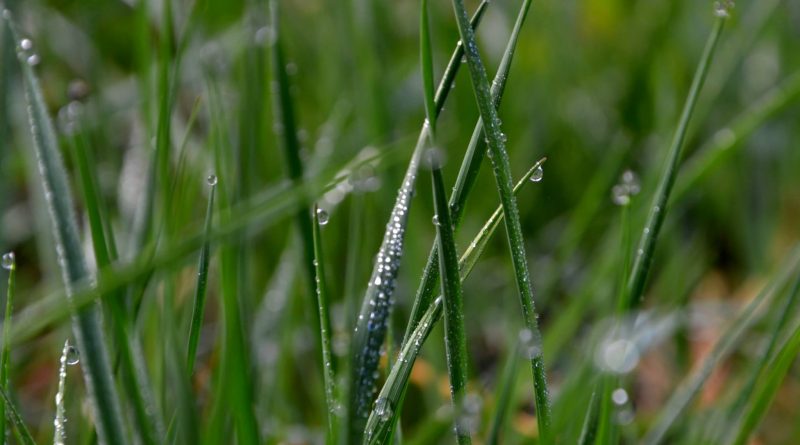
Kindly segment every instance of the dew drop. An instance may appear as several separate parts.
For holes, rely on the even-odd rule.
[[[627,206],[630,202],[630,196],[628,192],[626,187],[618,184],[612,188],[612,199],[615,204],[621,206]]]
[[[541,182],[543,178],[543,174],[544,174],[542,166],[537,166],[534,170],[530,178],[530,181],[535,183],[537,182]]]
[[[616,388],[612,393],[612,400],[615,404],[620,406],[626,404],[629,400],[629,396],[627,392],[624,388]]]
[[[439,220],[438,215],[434,215],[432,218],[432,223],[437,226],[441,225],[440,224]]]
[[[721,18],[728,18],[730,15],[730,10],[735,7],[735,3],[730,0],[722,0],[714,2],[714,16]]]
[[[206,179],[208,185],[213,187],[217,185],[218,181],[218,179],[216,175],[212,174],[210,174]]]
[[[376,400],[375,405],[375,411],[382,421],[388,421],[391,417],[393,413],[393,410],[389,401],[386,397],[381,397]]]
[[[67,347],[66,356],[66,360],[65,360],[68,365],[75,365],[79,363],[80,359],[80,355],[78,349],[71,345]]]
[[[1,265],[3,269],[10,270],[12,270],[15,266],[15,256],[14,252],[9,252],[4,254],[3,253]]]
[[[33,48],[33,44],[32,40],[25,38],[20,41],[20,48],[25,51],[29,51]]]
[[[29,66],[35,66],[39,64],[41,60],[40,56],[37,54],[31,54],[31,55],[27,57],[26,61]]]
[[[325,225],[327,224],[329,220],[329,216],[328,212],[323,209],[319,208],[316,210],[316,214],[320,225]]]

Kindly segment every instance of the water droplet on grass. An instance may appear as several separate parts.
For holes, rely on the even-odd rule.
[[[41,60],[40,56],[37,54],[31,54],[31,55],[27,57],[26,61],[29,66],[35,66],[39,64]]]
[[[213,187],[217,185],[218,181],[217,175],[211,174],[206,178],[206,181],[208,185]]]
[[[80,355],[78,349],[71,345],[67,347],[65,362],[69,365],[75,365],[79,363],[80,359]]]
[[[375,405],[375,411],[378,416],[384,421],[388,421],[393,414],[393,410],[389,401],[386,397],[381,397],[376,400]]]
[[[532,182],[538,182],[542,181],[544,172],[543,173],[543,169],[541,166],[537,166],[534,170],[530,178],[531,183]]]
[[[20,41],[20,48],[25,51],[29,51],[33,48],[33,44],[32,40],[25,38]]]
[[[326,225],[329,221],[329,216],[328,212],[323,209],[319,208],[316,211],[317,217],[320,225]]]
[[[438,215],[434,215],[432,218],[432,223],[437,226],[439,226],[440,222],[439,221]]]
[[[629,397],[627,391],[623,388],[616,388],[612,393],[612,401],[617,405],[625,405],[629,401]]]
[[[10,270],[14,269],[15,263],[15,256],[14,252],[9,252],[4,254],[3,253],[1,265],[3,269]]]
[[[730,15],[730,11],[735,7],[735,3],[730,0],[722,0],[714,2],[714,16],[721,18],[728,18]]]

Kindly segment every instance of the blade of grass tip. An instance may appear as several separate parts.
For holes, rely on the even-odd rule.
[[[779,290],[783,288],[791,277],[797,274],[798,262],[800,262],[800,248],[795,247],[792,252],[782,264],[781,268],[774,277],[737,315],[723,332],[705,359],[695,370],[691,375],[686,378],[666,403],[653,424],[641,442],[644,445],[655,445],[661,443],[672,426],[681,415],[686,413],[686,409],[695,398],[715,367],[729,356],[741,341],[748,329],[756,323],[760,318],[759,310],[761,306],[769,306]]]
[[[716,47],[723,29],[727,14],[727,10],[724,14],[717,12],[717,18],[713,28],[706,42],[704,50],[694,75],[688,96],[684,105],[683,110],[668,153],[667,163],[661,176],[639,244],[628,284],[628,308],[634,309],[640,304],[646,281],[651,264],[656,242],[667,212],[666,206],[678,172],[682,149],[687,130],[698,98],[714,56]]]
[[[539,330],[523,237],[516,200],[513,193],[508,154],[505,145],[505,136],[502,131],[501,123],[494,105],[485,68],[479,54],[474,33],[469,24],[463,0],[452,0],[461,40],[465,43],[467,62],[479,112],[484,124],[489,153],[503,209],[507,235],[526,328],[530,331],[536,344],[541,344],[541,334]],[[550,419],[551,411],[541,346],[536,353],[530,357],[534,384],[536,414],[541,443],[546,445],[551,443]]]
[[[589,403],[579,439],[578,442],[579,445],[592,445],[595,441],[595,435],[597,427],[597,423],[599,410],[599,405],[596,391],[593,390]]]
[[[800,351],[800,325],[795,326],[790,335],[774,358],[770,360],[779,336],[789,317],[800,293],[800,276],[795,281],[780,316],[779,322],[774,329],[768,347],[763,355],[757,368],[742,393],[746,399],[752,394],[752,398],[749,410],[740,417],[738,408],[733,414],[735,419],[742,419],[738,430],[732,443],[736,445],[744,445],[764,417],[789,369]]]
[[[495,409],[488,435],[487,434],[486,445],[496,445],[500,443],[500,439],[502,432],[506,427],[508,415],[514,403],[514,396],[517,385],[517,381],[520,358],[523,353],[519,340],[510,351],[501,376],[496,393]]]
[[[463,295],[459,273],[459,266],[448,203],[441,171],[441,166],[436,164],[438,160],[431,159],[431,171],[433,187],[434,203],[436,209],[435,224],[438,238],[441,278],[441,288],[444,301],[445,346],[446,346],[451,396],[457,420],[463,409],[463,404],[468,378],[468,360],[464,322]],[[461,445],[471,443],[470,433],[462,421],[456,420],[455,431],[457,442]],[[428,154],[433,157],[433,153]]]
[[[457,231],[460,225],[461,217],[464,213],[466,201],[476,180],[486,152],[483,134],[483,122],[480,118],[475,126],[457,177],[453,193],[450,198],[450,207],[454,223],[454,230]],[[416,326],[420,318],[430,304],[437,287],[439,268],[438,251],[434,242],[429,254],[427,262],[423,271],[423,277],[416,293],[409,320],[404,337],[404,342]],[[521,7],[493,82],[491,91],[495,107],[499,107],[503,94],[519,35],[530,7],[531,1],[525,0]],[[460,64],[463,57],[463,50],[456,53],[450,62]],[[457,49],[462,49],[461,40]],[[475,18],[473,18],[473,28],[475,28]]]
[[[51,121],[32,67],[27,61],[29,56],[20,45],[20,39],[12,21],[10,11],[4,10],[3,15],[11,29],[15,42],[19,48],[18,56],[22,70],[31,128],[42,182],[44,186],[65,286],[70,304],[73,286],[89,277],[75,220],[73,202],[65,170]],[[78,311],[74,316],[74,329],[78,347],[84,358],[84,376],[97,420],[97,427],[100,440],[106,443],[126,444],[128,439],[123,426],[120,404],[111,370],[108,352],[102,330],[101,314],[97,304]]]
[[[380,349],[385,337],[386,325],[393,302],[392,297],[403,251],[404,235],[411,198],[413,194],[421,154],[429,139],[431,124],[426,122],[422,128],[393,207],[358,316],[350,347],[351,351],[351,361],[349,369],[349,395],[346,407],[346,436],[349,443],[360,443],[374,397],[375,375],[380,355]],[[438,116],[453,84],[463,53],[463,45],[457,45],[440,83],[434,101],[436,112],[433,116]],[[488,2],[482,2],[473,19],[473,23],[476,27]]]
[[[36,445],[36,442],[30,432],[24,421],[9,396],[7,391],[3,388],[0,388],[0,396],[2,396],[4,403],[7,409],[7,414],[12,423],[17,434],[18,439],[25,445]]]
[[[438,113],[436,109],[435,102],[433,62],[433,56],[431,46],[430,30],[428,14],[428,0],[422,0],[420,10],[420,61],[422,73],[424,92],[424,99],[427,121],[430,126],[430,133],[432,138],[434,137],[437,118]]]
[[[411,371],[421,348],[433,328],[441,317],[442,313],[442,298],[437,298],[428,307],[417,326],[406,341],[402,343],[399,355],[386,380],[380,392],[375,406],[370,414],[366,427],[365,442],[372,444],[379,444],[386,443],[399,416],[403,398]],[[459,261],[459,268],[462,282],[468,276],[487,243],[503,219],[502,207],[500,205],[477,235]],[[514,192],[518,192],[541,166],[544,159],[538,162],[524,175],[516,185]]]
[[[198,262],[198,272],[195,296],[190,327],[187,350],[187,372],[193,375],[196,358],[196,353],[202,325],[204,317],[204,313],[210,255],[210,237],[212,226],[213,217],[214,199],[217,182],[217,177],[213,174],[208,176],[207,183],[210,187],[205,222],[205,238]]]
[[[337,406],[337,394],[335,386],[335,366],[332,350],[331,331],[331,322],[329,312],[329,298],[327,292],[320,226],[327,223],[328,214],[315,205],[313,211],[313,226],[314,258],[317,306],[319,311],[320,328],[322,351],[322,361],[323,379],[327,409],[328,429],[325,443],[331,445],[337,442],[339,410]]]
[[[2,268],[9,272],[8,278],[4,319],[2,351],[0,355],[0,387],[7,392],[9,391],[9,373],[10,351],[10,336],[11,316],[13,309],[13,303],[15,292],[15,283],[16,267],[15,254],[11,252],[3,254],[1,261]],[[0,438],[6,438],[6,410],[5,403],[0,403]]]

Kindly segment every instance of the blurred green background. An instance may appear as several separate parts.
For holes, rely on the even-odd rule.
[[[546,155],[543,181],[527,186],[518,197],[555,399],[580,364],[591,360],[592,331],[601,324],[616,293],[620,272],[620,208],[612,202],[611,189],[626,168],[639,175],[643,191],[630,204],[635,242],[713,17],[711,1],[568,0],[534,2],[521,36],[500,112],[515,176]],[[281,2],[282,29],[306,163],[323,167],[340,166],[360,152],[393,153],[368,175],[367,185],[342,196],[327,194],[318,200],[331,216],[323,231],[337,344],[345,344],[392,204],[424,115],[418,44],[419,3],[407,0],[295,0]],[[682,314],[689,320],[653,344],[632,376],[637,426],[646,425],[680,380],[708,348],[733,310],[754,295],[800,235],[800,108],[792,96],[673,202],[657,250],[644,305],[657,313]],[[162,42],[161,1],[150,0],[144,17],[127,1],[6,0],[40,59],[36,67],[51,112],[63,136],[70,132],[70,103],[79,103],[103,198],[108,206],[123,259],[136,255],[129,247],[156,129],[158,45]],[[200,225],[205,211],[207,175],[215,171],[211,141],[216,123],[225,129],[232,167],[216,174],[246,198],[283,182],[286,172],[273,121],[269,44],[272,35],[266,3],[255,0],[173,2],[176,30],[185,48],[174,86],[172,176],[181,195],[168,218],[179,240],[182,228]],[[248,280],[239,294],[251,347],[262,427],[293,443],[304,443],[319,434],[322,391],[315,360],[306,285],[297,264],[279,271],[282,255],[294,248],[292,225],[289,219],[266,227],[252,226],[244,269]],[[730,135],[728,128],[800,69],[800,3],[790,0],[738,1],[724,33],[690,128],[683,159],[691,159]],[[27,121],[19,71],[7,37],[2,39],[0,98],[0,252],[15,250],[18,268],[17,307],[21,309],[61,286]],[[522,323],[504,235],[495,238],[464,289],[474,391],[489,405],[499,371]],[[59,351],[70,330],[63,322],[13,349],[11,378],[19,404],[39,438],[50,438]],[[429,177],[422,174],[413,203],[393,315],[395,337],[401,336],[426,256],[435,235]],[[432,334],[413,376],[403,426],[412,438],[426,423],[426,416],[449,402],[441,328]],[[459,76],[438,125],[438,143],[446,153],[445,179],[452,184],[478,114],[466,69]],[[755,443],[796,443],[800,372],[796,368],[786,381]],[[482,56],[491,74],[499,62],[520,1],[494,0],[477,32]],[[217,362],[218,309],[216,267],[212,259],[209,303],[195,384],[200,404],[206,407]],[[484,166],[457,239],[464,248],[499,202],[490,170]],[[430,10],[437,80],[458,37],[450,1],[431,1]],[[757,334],[707,384],[698,412],[731,394],[741,370],[759,347]],[[512,411],[509,441],[535,436],[529,374],[524,370]],[[70,437],[88,441],[86,409],[77,375],[70,375],[68,411]],[[139,323],[146,357],[161,354],[158,324],[149,321],[162,303],[155,283]],[[195,255],[181,262],[175,274],[174,310],[187,315],[191,308]],[[222,116],[211,115],[212,88],[217,90]],[[165,384],[156,364],[149,364],[157,386]],[[86,225],[80,197],[79,221]],[[198,120],[187,126],[194,109]]]

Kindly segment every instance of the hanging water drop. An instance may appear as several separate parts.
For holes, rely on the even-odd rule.
[[[14,252],[9,252],[2,255],[2,262],[1,264],[3,269],[10,270],[12,270],[15,266],[15,256]]]
[[[20,48],[25,51],[29,51],[33,48],[33,44],[32,40],[25,38],[20,41]]]
[[[538,182],[542,181],[544,172],[542,166],[537,166],[534,170],[530,178],[531,183],[532,182]]]
[[[721,18],[728,18],[730,15],[730,10],[734,8],[735,6],[734,2],[730,0],[723,0],[714,2],[714,16]]]
[[[213,187],[217,185],[218,181],[217,175],[211,174],[206,178],[206,181],[208,185]]]
[[[65,362],[69,365],[75,365],[79,363],[80,359],[80,355],[78,350],[73,345],[69,345],[66,352],[66,357]]]
[[[27,57],[26,61],[29,66],[34,66],[38,65],[41,60],[39,55],[37,54],[31,54],[31,55]]]
[[[439,226],[440,222],[439,221],[438,215],[435,214],[432,218],[432,222],[434,225]]]
[[[329,216],[328,212],[323,209],[319,208],[316,211],[317,218],[319,222],[320,225],[325,225],[327,224],[329,220]]]

